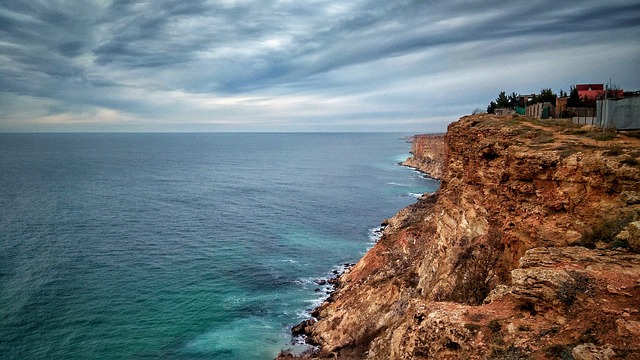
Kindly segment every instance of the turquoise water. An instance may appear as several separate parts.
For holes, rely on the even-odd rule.
[[[409,147],[400,134],[0,134],[0,345],[0,357],[10,359],[149,359],[272,359],[282,348],[293,347],[289,328],[305,318],[325,295],[326,289],[313,281],[328,277],[343,263],[357,261],[371,245],[371,229],[416,199],[414,194],[435,191],[439,184],[395,163],[407,157]]]

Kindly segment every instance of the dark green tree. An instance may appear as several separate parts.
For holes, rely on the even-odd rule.
[[[508,97],[508,107],[512,109],[516,109],[515,108],[518,104],[518,94],[517,94],[514,92],[512,92]]]
[[[505,91],[501,91],[495,101],[496,103],[498,108],[508,108],[509,106],[509,99],[507,96]]]
[[[580,97],[577,89],[575,86],[571,86],[571,88],[568,101],[567,102],[567,106],[570,107],[583,107],[584,103]]]
[[[491,114],[495,113],[495,109],[502,108],[506,108],[513,109],[517,106],[518,96],[514,91],[508,96],[505,91],[501,91],[498,96],[494,101],[491,101],[487,108],[487,113]]]
[[[549,88],[541,90],[539,95],[536,95],[535,99],[534,99],[536,103],[547,102],[549,102],[555,106],[557,95]]]
[[[487,113],[490,114],[494,114],[497,107],[497,106],[496,102],[492,101],[491,101],[487,108]]]

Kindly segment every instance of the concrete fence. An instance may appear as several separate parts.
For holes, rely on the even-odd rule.
[[[596,117],[597,125],[606,128],[612,128],[618,130],[640,130],[640,97],[632,97],[630,98],[621,99],[601,100],[597,100],[597,112]]]
[[[566,107],[567,112],[574,114],[572,118],[573,123],[581,125],[599,125],[596,116],[596,108],[572,107]]]
[[[525,116],[538,119],[546,119],[554,115],[555,112],[554,107],[550,102],[545,102],[543,103],[538,103],[527,106],[525,110]]]

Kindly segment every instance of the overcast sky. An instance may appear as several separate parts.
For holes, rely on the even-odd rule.
[[[0,0],[0,131],[388,131],[431,132],[444,131],[447,124],[477,108],[483,108],[501,92],[533,93],[550,86],[556,93],[578,83],[612,83],[626,90],[640,90],[640,0],[435,1],[381,0],[331,1],[327,0]]]

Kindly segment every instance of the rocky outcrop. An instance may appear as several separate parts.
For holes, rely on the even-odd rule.
[[[434,179],[441,179],[443,174],[445,159],[444,134],[426,134],[422,135],[414,135],[410,140],[412,144],[410,152],[413,155],[405,160],[402,165],[415,168],[419,170],[428,176]]]
[[[627,252],[592,250],[581,247],[563,247],[559,248],[535,248],[526,252],[520,267],[512,271],[513,285],[498,286],[490,295],[482,306],[471,306],[448,302],[431,302],[413,298],[399,325],[373,341],[366,357],[383,359],[447,358],[482,359],[494,357],[523,358],[553,358],[557,355],[571,354],[573,349],[587,358],[586,354],[605,353],[609,355],[640,356],[640,345],[633,340],[639,337],[637,300],[640,295],[640,257]],[[602,346],[597,349],[593,348],[594,342]]]
[[[523,118],[482,115],[463,118],[450,125],[444,140],[446,161],[439,191],[424,197],[389,220],[381,239],[359,262],[339,278],[337,291],[314,312],[318,321],[304,326],[305,334],[321,349],[311,357],[387,359],[493,358],[552,358],[599,351],[602,356],[640,357],[640,344],[633,340],[639,336],[640,256],[628,250],[637,235],[633,223],[640,213],[640,140],[620,136],[609,141],[564,124],[534,123]]]

